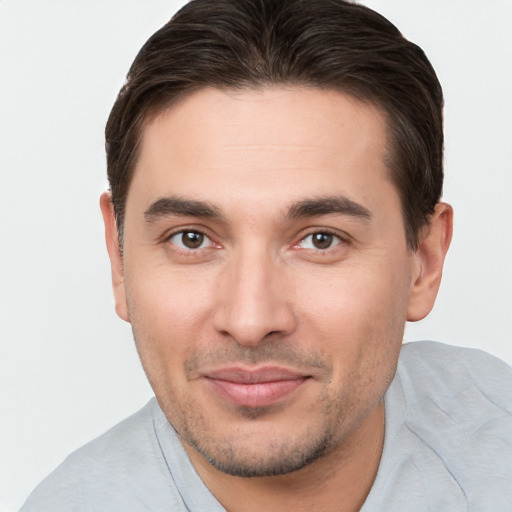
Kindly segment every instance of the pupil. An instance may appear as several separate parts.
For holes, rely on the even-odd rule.
[[[318,249],[325,249],[330,247],[332,243],[332,240],[333,236],[327,233],[317,233],[313,235],[313,242],[314,246]]]
[[[200,233],[194,232],[185,232],[182,236],[182,241],[184,245],[188,248],[193,249],[200,247],[203,242],[205,236]]]

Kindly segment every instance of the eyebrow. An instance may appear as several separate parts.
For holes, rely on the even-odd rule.
[[[286,217],[294,219],[332,214],[341,214],[366,220],[370,220],[372,217],[370,210],[358,203],[344,196],[332,196],[328,197],[322,197],[314,199],[308,199],[294,203],[287,211]]]
[[[285,217],[295,219],[325,215],[332,214],[341,214],[368,220],[372,217],[371,212],[365,207],[344,196],[331,196],[312,199],[301,200],[291,205],[285,213]],[[223,215],[217,207],[207,202],[180,198],[171,196],[157,199],[149,207],[144,213],[145,220],[150,223],[154,222],[160,218],[175,216],[185,216],[205,218],[217,220],[223,220]]]
[[[154,222],[160,218],[175,216],[184,216],[199,217],[218,220],[223,219],[219,209],[207,202],[185,199],[177,197],[165,197],[158,199],[149,206],[144,213],[144,217],[147,222]]]

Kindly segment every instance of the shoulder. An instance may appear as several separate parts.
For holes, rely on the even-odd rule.
[[[434,342],[415,342],[404,345],[400,357],[396,379],[402,388],[407,422],[410,427],[428,437],[438,437],[441,443],[452,435],[455,439],[449,442],[457,443],[463,437],[466,441],[494,443],[497,447],[502,442],[510,454],[512,442],[512,368],[502,361],[480,350],[457,347]]]
[[[394,397],[400,396],[403,409],[403,424],[407,432],[411,433],[416,440],[416,447],[421,456],[416,458],[417,465],[429,479],[438,478],[441,471],[446,472],[446,478],[460,490],[471,509],[485,509],[486,503],[495,505],[494,510],[504,510],[512,496],[510,477],[512,469],[512,369],[504,362],[482,351],[451,346],[433,342],[414,342],[403,346],[394,385],[401,390]],[[437,467],[435,476],[429,468]]]
[[[501,410],[506,414],[512,414],[512,368],[499,359],[481,350],[458,347],[431,341],[421,341],[404,344],[401,351],[397,374],[405,387],[406,395],[410,394],[419,399],[435,399],[443,402],[447,401],[456,407],[460,405],[467,414],[478,404],[487,403],[492,409]]]
[[[168,501],[173,499],[173,490],[168,478],[164,479],[164,475],[168,475],[165,460],[160,451],[154,425],[158,407],[154,399],[137,413],[123,421],[98,438],[74,452],[34,490],[23,507],[21,512],[42,511],[81,511],[115,509],[146,510],[151,500],[160,500],[163,494]]]
[[[434,342],[413,342],[402,347],[396,375],[384,398],[386,419],[384,448],[377,477],[363,509],[369,512],[377,510],[409,511],[412,502],[415,511],[422,512],[437,510],[464,511],[473,510],[509,510],[512,497],[510,478],[512,471],[512,369],[502,361],[482,351],[456,347]]]

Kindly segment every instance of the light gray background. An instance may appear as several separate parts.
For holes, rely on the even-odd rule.
[[[158,0],[4,0],[0,2],[0,482],[0,511],[16,510],[33,487],[71,451],[143,405],[152,394],[138,362],[129,327],[115,316],[98,202],[99,194],[106,188],[103,131],[107,115],[131,61],[144,41],[172,15],[182,1]],[[482,348],[512,363],[512,343],[508,321],[512,311],[512,0],[369,0],[365,3],[379,10],[426,50],[443,83],[446,99],[446,175],[445,198],[456,208],[455,233],[437,306],[428,319],[406,329],[407,340],[425,338]]]

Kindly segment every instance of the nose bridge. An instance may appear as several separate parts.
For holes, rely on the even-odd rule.
[[[286,334],[292,331],[294,327],[294,316],[287,297],[286,288],[286,277],[278,257],[272,255],[271,251],[266,248],[253,244],[238,248],[233,252],[225,269],[214,318],[215,326],[218,331],[229,335],[239,343],[245,345],[256,345],[270,333],[277,333]]]

